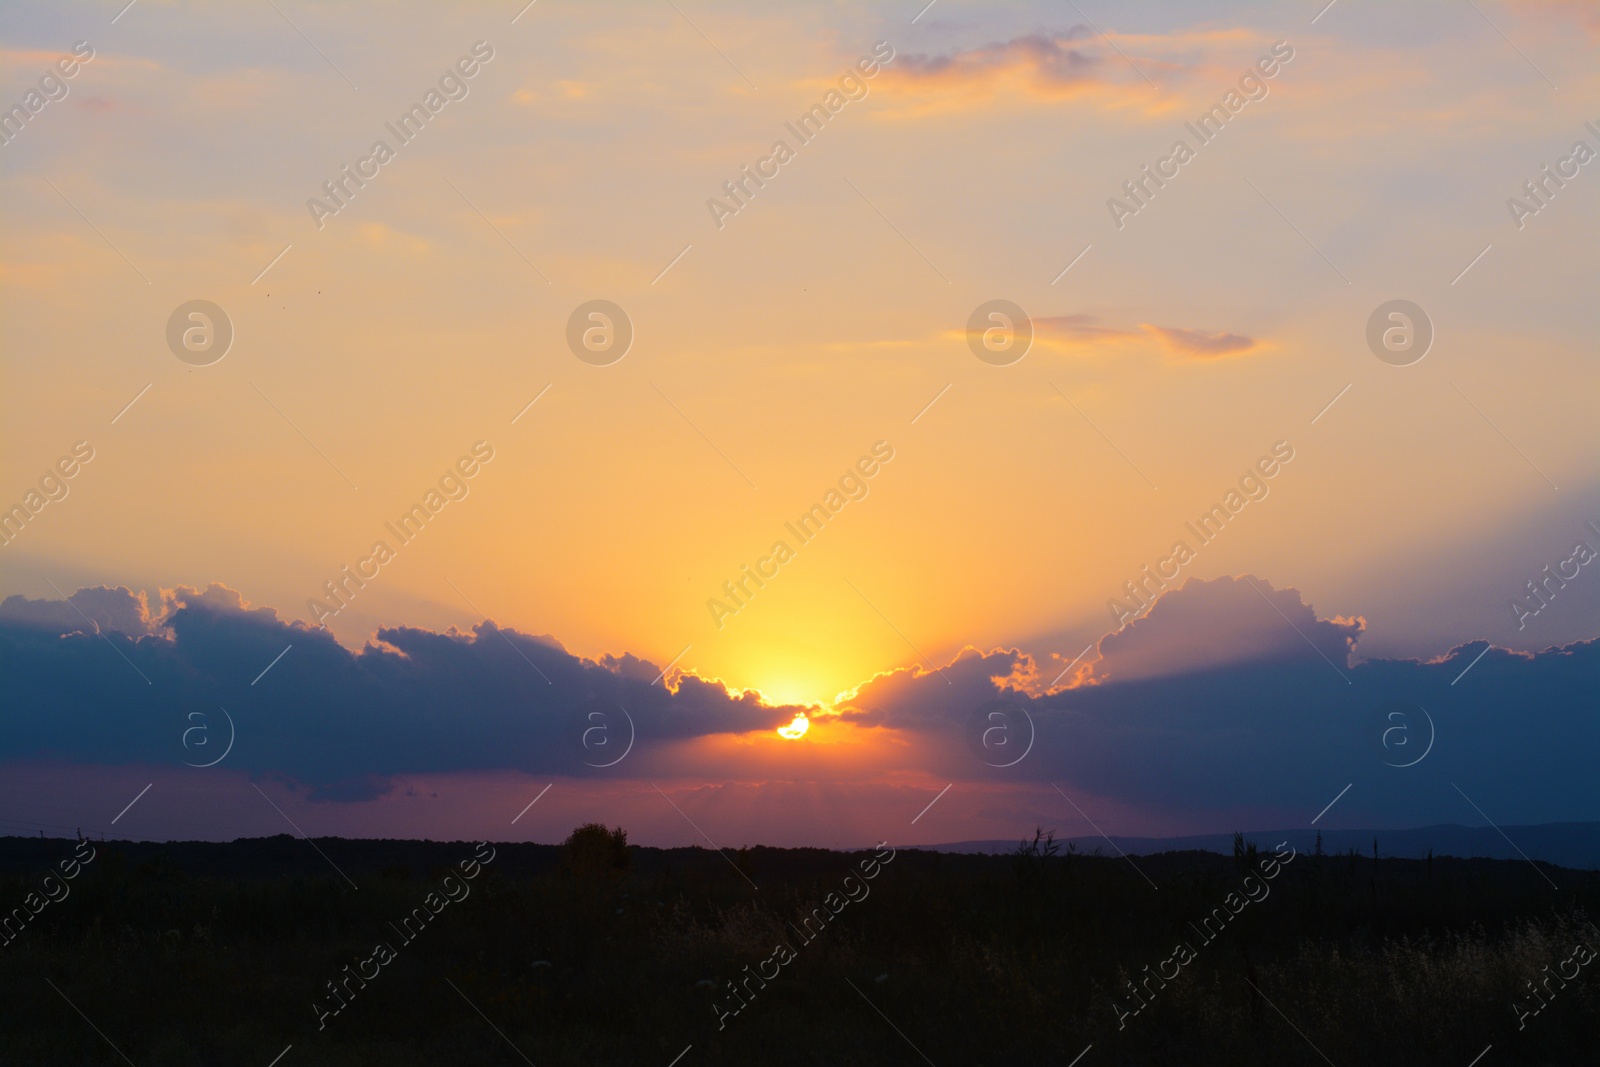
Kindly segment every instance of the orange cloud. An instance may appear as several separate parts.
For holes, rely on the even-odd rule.
[[[918,117],[935,113],[988,110],[1006,99],[1035,104],[1087,99],[1107,109],[1135,108],[1152,117],[1194,106],[1218,83],[1236,80],[1239,49],[1266,40],[1259,31],[1241,27],[1149,35],[1129,34],[1079,25],[1063,32],[1036,32],[942,55],[904,55],[885,67],[875,88],[903,103],[878,112],[889,117]]]
[[[911,103],[902,113],[913,114],[975,110],[987,107],[995,98],[1011,97],[1052,102],[1100,95],[1116,105],[1137,101],[1152,102],[1159,92],[1113,56],[1114,67],[1107,63],[1106,50],[1093,44],[1095,34],[1080,25],[1060,34],[1035,33],[944,55],[905,55],[885,68],[877,88]]]
[[[1025,85],[1043,95],[1068,95],[1073,88],[1086,82],[1104,80],[1101,57],[1064,44],[1091,38],[1090,31],[1080,26],[1065,33],[1050,35],[1036,33],[943,56],[910,55],[903,57],[891,71],[903,79],[927,84],[957,86],[965,88],[990,86],[1012,74],[1021,74]]]
[[[1269,347],[1265,341],[1245,335],[1231,332],[1142,324],[1141,329],[1130,329],[1103,323],[1095,315],[1069,314],[1032,318],[1036,344],[1070,355],[1102,355],[1123,352],[1147,353],[1153,349],[1173,358],[1186,361],[1206,361],[1261,352]]]

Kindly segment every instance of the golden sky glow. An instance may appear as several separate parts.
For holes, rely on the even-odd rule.
[[[893,7],[686,5],[502,5],[284,4],[303,38],[272,8],[148,1],[119,18],[40,3],[7,8],[2,103],[20,102],[79,40],[94,52],[1,150],[7,222],[0,240],[6,368],[2,504],[20,501],[82,440],[95,455],[4,549],[0,592],[40,598],[99,583],[159,593],[217,581],[358,651],[383,626],[468,629],[487,618],[591,659],[615,656],[822,711],[886,671],[947,666],[966,648],[1028,655],[1039,693],[1118,624],[1113,600],[1187,539],[1186,580],[1249,574],[1300,593],[1321,619],[1364,619],[1359,656],[1434,656],[1471,637],[1530,651],[1594,635],[1581,595],[1559,600],[1529,633],[1505,607],[1596,512],[1595,164],[1584,165],[1524,219],[1506,205],[1582,139],[1598,148],[1594,20],[1564,4],[1483,5],[1491,22],[1453,4],[1315,7],[1146,5],[1123,13],[1030,3]],[[1398,297],[1423,306],[1436,329],[1428,356],[1404,368],[1375,359],[1364,337],[1369,314]],[[176,359],[165,338],[175,308],[199,298],[223,307],[235,332],[228,355],[205,367]],[[968,316],[996,298],[1022,307],[1034,333],[1025,358],[997,367],[969,349]],[[626,356],[600,366],[568,348],[569,317],[594,299],[620,305],[633,328]],[[1281,446],[1294,453],[1214,542],[1186,530]],[[798,714],[780,737],[867,748],[886,730]],[[1185,138],[1195,152],[1131,213],[1110,205]],[[1257,84],[1221,134],[1201,142],[1185,126]],[[448,97],[409,140],[388,128],[435,90]],[[1220,626],[1160,655],[1224,658]],[[821,133],[803,139],[789,128],[832,95],[843,98]],[[433,514],[414,537],[400,527],[418,503]]]

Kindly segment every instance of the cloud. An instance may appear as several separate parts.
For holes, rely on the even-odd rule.
[[[551,638],[532,637],[485,621],[468,633],[384,627],[359,651],[347,650],[323,629],[280,619],[272,608],[252,608],[234,591],[216,584],[203,591],[182,587],[167,594],[165,616],[151,621],[142,600],[124,589],[81,590],[67,603],[9,597],[0,608],[0,672],[12,706],[37,708],[38,714],[14,719],[0,738],[0,760],[50,758],[90,764],[175,764],[186,758],[180,744],[188,713],[228,711],[239,738],[228,767],[288,777],[330,800],[366,798],[384,793],[392,775],[497,769],[558,773],[586,771],[625,746],[629,717],[638,740],[629,767],[648,768],[652,749],[683,739],[774,730],[801,709],[766,705],[756,694],[732,695],[717,682],[683,674],[672,691],[658,682],[662,667],[631,656],[590,660],[570,654]],[[593,742],[615,740],[612,749],[583,748],[587,730]],[[76,613],[75,606],[101,625],[99,634]]]
[[[1081,24],[1065,31],[1035,31],[1016,37],[934,55],[904,54],[885,67],[876,88],[891,99],[880,113],[890,118],[922,117],[930,114],[987,111],[1010,103],[1025,106],[1049,106],[1067,102],[1087,102],[1107,110],[1136,110],[1147,116],[1160,116],[1200,105],[1216,84],[1236,80],[1239,50],[1271,42],[1260,31],[1242,27],[1190,29],[1164,34],[1129,34],[1104,25],[1105,34]]]
[[[887,111],[891,116],[919,116],[931,113],[981,110],[1004,98],[1032,102],[1055,102],[1094,97],[1111,107],[1153,102],[1160,93],[1119,60],[1110,64],[1093,31],[1082,25],[1060,32],[1039,31],[944,54],[907,54],[897,57],[880,75],[876,89],[899,103]]]
[[[1276,589],[1261,579],[1192,580],[1160,597],[1144,618],[1103,639],[1078,685],[1045,694],[1011,684],[1020,654],[1011,650],[966,654],[942,675],[910,670],[888,672],[863,685],[838,711],[847,723],[899,733],[902,762],[945,778],[1061,782],[1108,802],[1173,813],[1191,809],[1298,811],[1302,826],[1347,783],[1353,786],[1342,816],[1386,826],[1471,821],[1477,814],[1462,799],[1462,790],[1494,818],[1529,823],[1600,818],[1600,799],[1588,785],[1600,729],[1592,695],[1600,685],[1600,640],[1527,655],[1468,642],[1433,660],[1353,660],[1365,620],[1319,617],[1295,589]],[[969,748],[973,720],[996,707],[1016,708],[1006,728],[1036,732],[1028,756],[1013,767],[995,770]],[[1408,750],[1382,747],[1402,720],[1415,744]],[[1408,769],[1394,766],[1428,748],[1423,731],[1434,740],[1428,756]]]
[[[986,653],[971,648],[963,650],[952,662],[933,672],[924,671],[920,666],[882,672],[844,696],[841,706],[844,719],[862,726],[902,729],[925,729],[929,723],[959,722],[974,708],[1004,692],[1005,680],[1031,659],[1016,650],[998,650]]]
[[[1057,34],[1032,33],[1003,42],[993,42],[968,50],[933,56],[914,54],[900,57],[892,69],[903,80],[966,90],[992,86],[997,82],[1019,74],[1022,83],[1035,92],[1066,91],[1090,81],[1101,79],[1101,59],[1069,44],[1091,39],[1093,33],[1082,25]]]
[[[1185,361],[1212,361],[1223,358],[1263,352],[1271,346],[1260,339],[1232,332],[1144,324],[1139,328],[1123,327],[1103,322],[1097,316],[1079,313],[1036,317],[1031,319],[1037,343],[1066,354],[1085,356],[1128,353],[1156,353]]]
[[[1092,663],[1083,680],[1091,684],[1149,678],[1207,670],[1222,664],[1282,658],[1310,649],[1341,668],[1347,667],[1365,623],[1365,619],[1320,619],[1294,589],[1275,590],[1264,580],[1248,575],[1237,577],[1224,576],[1208,581],[1191,579],[1161,596],[1149,613],[1099,641],[1099,660]]]
[[[46,630],[54,635],[81,632],[94,633],[96,627],[125,634],[138,635],[149,633],[153,622],[144,592],[135,593],[124,587],[101,587],[80,589],[65,600],[33,600],[21,595],[13,595],[0,602],[0,624]]]
[[[1236,355],[1241,355],[1257,351],[1261,347],[1255,339],[1243,335],[1220,331],[1210,331],[1159,326],[1146,324],[1145,328],[1157,337],[1170,354],[1187,358],[1207,360]]]
[[[797,712],[687,673],[670,690],[656,681],[660,666],[628,654],[586,660],[556,642],[483,622],[469,633],[386,627],[358,652],[345,649],[323,631],[250,605],[224,586],[170,591],[156,620],[127,589],[80,590],[72,601],[101,623],[101,636],[68,617],[72,605],[12,597],[0,606],[0,673],[9,706],[29,709],[0,731],[0,762],[172,768],[196,759],[179,744],[190,713],[228,709],[238,740],[223,770],[283,778],[327,802],[353,802],[388,795],[407,778],[511,772],[624,779],[679,778],[700,782],[852,782],[964,781],[977,787],[1061,785],[1096,810],[1138,810],[1159,821],[1191,812],[1284,812],[1303,825],[1348,784],[1338,815],[1345,825],[1420,825],[1481,819],[1462,794],[1500,823],[1600,819],[1589,763],[1600,742],[1593,694],[1600,686],[1600,640],[1520,654],[1469,641],[1432,660],[1357,660],[1365,620],[1320,616],[1297,590],[1246,577],[1192,580],[1163,594],[1144,617],[1103,638],[1071,686],[1050,691],[1032,655],[1018,649],[964,650],[947,665],[882,671],[821,714],[804,741],[783,743],[771,735]],[[972,725],[1006,709],[1024,758],[1005,769],[986,764],[971,748]],[[582,749],[593,709],[605,710],[617,748]],[[637,741],[629,758],[608,773],[594,770],[625,743],[618,707],[631,717]],[[1385,750],[1399,708],[1415,746]],[[123,635],[105,627],[112,620],[148,625],[148,633]],[[1394,764],[1424,751],[1427,757],[1403,770]]]

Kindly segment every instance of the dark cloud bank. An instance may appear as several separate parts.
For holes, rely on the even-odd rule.
[[[174,763],[204,759],[184,752],[180,743],[188,712],[203,712],[220,724],[219,706],[233,717],[240,738],[227,766],[286,777],[325,799],[365,800],[387,791],[391,775],[507,768],[562,773],[587,772],[611,753],[584,749],[580,741],[592,721],[606,721],[626,744],[619,707],[632,717],[640,749],[698,735],[772,728],[789,722],[797,708],[773,708],[688,675],[670,692],[657,679],[662,668],[630,656],[589,660],[574,656],[549,636],[529,636],[484,622],[467,634],[400,627],[382,629],[357,653],[340,646],[325,629],[279,619],[273,609],[247,607],[236,593],[215,584],[203,592],[180,587],[155,613],[127,589],[88,589],[72,595],[70,603],[9,597],[0,606],[0,664],[12,709],[0,742],[0,760],[43,759],[92,764]],[[290,652],[253,686],[252,681],[290,645]],[[607,714],[607,720],[587,719],[593,709]]]
[[[1247,577],[1190,582],[1163,597],[1145,617],[1102,639],[1095,661],[1051,692],[1038,680],[1055,674],[1017,650],[966,651],[934,674],[915,668],[891,671],[866,682],[838,711],[859,728],[893,730],[902,743],[885,747],[883,772],[915,768],[954,778],[1046,782],[1154,809],[1305,808],[1306,820],[1350,782],[1349,806],[1393,825],[1477,821],[1472,804],[1499,823],[1600,819],[1594,763],[1600,752],[1600,640],[1523,654],[1469,642],[1434,660],[1354,660],[1363,619],[1319,619],[1297,592]],[[193,759],[179,744],[186,713],[226,707],[239,727],[229,768],[287,779],[330,801],[382,796],[397,775],[482,770],[592,774],[597,757],[580,746],[588,710],[626,708],[638,731],[634,756],[609,774],[645,774],[671,743],[706,735],[772,730],[795,713],[687,674],[670,691],[658,681],[660,666],[627,656],[590,660],[570,654],[556,640],[482,624],[467,633],[388,627],[354,653],[315,628],[245,605],[236,593],[215,585],[204,592],[179,588],[154,609],[126,589],[81,589],[68,603],[11,596],[0,607],[0,665],[9,709],[0,732],[0,761],[47,761],[81,765],[174,764]],[[998,701],[1026,712],[1036,730],[1032,750],[1016,766],[996,770],[979,761],[968,746],[970,723]],[[707,764],[707,780],[738,778],[738,766]],[[293,650],[253,687],[250,682],[290,643]]]

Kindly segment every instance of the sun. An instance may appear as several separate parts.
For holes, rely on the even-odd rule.
[[[786,726],[779,727],[776,732],[782,737],[789,740],[795,740],[804,736],[809,728],[809,720],[804,713],[797,713],[792,721]]]

